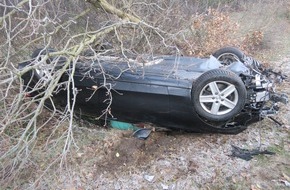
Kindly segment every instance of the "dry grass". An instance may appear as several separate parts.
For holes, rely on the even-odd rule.
[[[190,26],[186,42],[179,43],[179,47],[183,50],[183,54],[191,56],[193,55],[201,57],[210,55],[213,52],[222,47],[229,46],[233,46],[238,47],[246,53],[249,54],[252,52],[261,51],[264,47],[264,31],[257,28],[256,30],[250,31],[244,35],[238,37],[240,34],[240,29],[244,26],[240,26],[238,21],[233,20],[230,16],[231,14],[228,12],[223,12],[209,8],[206,13],[199,14],[193,15],[190,22],[192,23]]]
[[[231,45],[233,46],[238,45],[238,41],[235,37],[235,34],[238,30],[238,24],[230,19],[229,14],[227,13],[220,12],[216,10],[212,9],[208,9],[206,13],[201,14],[193,15],[191,21],[190,32],[188,35],[189,40],[188,41],[183,48],[188,56],[189,55],[203,56],[208,55],[220,48],[227,45]]]

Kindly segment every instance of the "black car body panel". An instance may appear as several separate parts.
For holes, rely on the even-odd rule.
[[[214,56],[204,59],[190,57],[174,56],[159,56],[146,61],[145,63],[108,57],[101,57],[94,61],[87,60],[76,63],[73,78],[74,83],[77,93],[75,107],[75,111],[86,117],[91,117],[96,118],[101,115],[103,115],[102,119],[110,119],[134,123],[143,122],[148,122],[169,128],[182,129],[201,132],[237,133],[245,129],[248,124],[262,119],[259,109],[263,110],[262,107],[255,109],[249,105],[256,105],[251,102],[250,90],[255,91],[256,85],[252,90],[249,83],[246,87],[248,92],[245,107],[237,114],[233,115],[230,119],[224,120],[224,119],[212,121],[199,115],[194,108],[193,93],[196,80],[204,73],[211,70],[220,69],[227,70],[241,77],[246,86],[247,80],[251,81],[254,76],[251,72],[251,68],[246,66],[246,64],[239,61],[234,62],[225,68]],[[67,90],[60,90],[53,95],[54,102],[64,108],[67,103]],[[29,87],[33,88],[39,78],[35,77],[35,72],[31,70],[22,76],[25,85]],[[19,68],[22,69],[33,64],[33,60],[19,64]],[[59,83],[67,81],[71,72],[70,69],[61,78]],[[32,96],[40,92],[31,91]],[[110,114],[104,114],[104,110],[109,111]]]

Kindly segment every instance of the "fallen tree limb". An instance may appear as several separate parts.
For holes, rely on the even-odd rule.
[[[120,18],[124,20],[128,20],[132,22],[138,23],[141,22],[141,19],[137,17],[127,13],[115,7],[109,3],[105,0],[84,0],[87,2],[91,4],[97,9],[101,8],[105,10],[107,12],[111,14],[116,15]]]

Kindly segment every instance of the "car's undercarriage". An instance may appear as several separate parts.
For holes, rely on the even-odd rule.
[[[266,68],[254,59],[244,54],[235,48],[227,47],[219,50],[209,58],[204,59],[179,56],[155,56],[143,64],[136,61],[127,61],[117,58],[99,57],[95,60],[87,61],[80,60],[71,64],[66,73],[61,77],[59,82],[63,88],[58,87],[53,93],[53,98],[46,101],[48,106],[56,103],[61,107],[66,107],[69,99],[74,99],[76,111],[85,117],[92,117],[101,120],[117,120],[134,123],[143,122],[150,122],[164,127],[206,132],[237,133],[245,129],[247,125],[269,116],[276,115],[279,109],[278,102],[288,103],[287,95],[275,92],[276,85],[287,79],[285,75]],[[38,89],[39,81],[49,82],[56,72],[66,60],[59,58],[50,58],[49,62],[41,60],[42,51],[37,50],[32,60],[19,64],[20,69],[37,64],[41,65],[35,71],[31,70],[22,76],[28,94],[32,97],[40,98],[45,89]],[[78,90],[75,95],[68,98],[67,90]],[[73,82],[74,87],[63,87]],[[50,66],[48,70],[44,69]]]

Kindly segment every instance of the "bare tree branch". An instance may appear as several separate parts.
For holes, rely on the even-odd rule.
[[[0,16],[0,26],[1,26],[4,20],[8,17],[16,13],[17,13],[18,9],[22,7],[23,4],[24,6],[24,4],[29,2],[31,0],[22,0],[22,1],[18,3],[14,9],[5,15],[4,14],[1,18]]]
[[[141,19],[137,17],[127,13],[115,7],[110,4],[105,0],[84,0],[87,2],[91,3],[96,9],[100,9],[101,8],[103,9],[107,12],[111,14],[116,15],[120,18],[124,20],[128,20],[132,22],[138,23],[141,22]]]
[[[84,16],[91,11],[91,9],[87,9],[85,10],[76,16],[60,25],[55,28],[54,31],[49,33],[46,37],[54,35],[58,33],[60,29],[64,28],[72,22],[70,21],[74,21]],[[23,46],[19,51],[20,51],[25,49],[32,44],[37,42],[43,39],[44,37],[45,36],[41,36],[32,40],[28,43]]]

